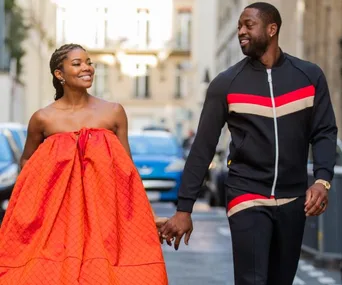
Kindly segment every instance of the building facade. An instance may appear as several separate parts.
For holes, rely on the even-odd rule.
[[[6,33],[6,26],[5,7],[5,2],[4,0],[0,0],[0,72],[4,73],[4,72],[9,70],[9,54],[7,49],[5,45]]]
[[[5,9],[5,0],[0,0],[0,78],[1,94],[0,117],[0,122],[7,122],[12,121],[21,122],[25,122],[25,100],[23,84],[18,80],[17,71],[17,60],[10,57],[15,53],[11,49],[13,42],[11,44],[6,40],[17,39],[16,35],[10,34],[16,24],[18,25],[18,14],[20,17],[20,11],[17,7],[16,2],[7,3],[7,8]]]
[[[217,21],[217,39],[216,62],[216,69],[217,73],[226,69],[240,60],[245,56],[242,54],[237,35],[237,31],[238,21],[241,13],[246,6],[256,1],[248,0],[233,0],[229,1],[223,0],[218,0],[217,5],[218,14]],[[267,2],[275,6],[280,12],[283,22],[280,33],[280,45],[284,52],[286,52],[294,56],[301,57],[303,56],[303,30],[304,8],[304,0],[288,0],[284,1],[278,0],[269,0]]]
[[[52,77],[49,68],[49,62],[52,54],[56,47],[56,4],[49,0],[17,0],[17,4],[21,6],[25,14],[26,23],[29,27],[27,40],[24,42],[23,46],[25,53],[23,60],[22,80],[24,88],[25,100],[25,122],[28,122],[33,113],[53,101],[55,91],[52,84]]]
[[[90,93],[110,101],[122,103],[129,117],[129,129],[140,129],[147,126],[154,125],[162,126],[172,130],[181,138],[189,125],[193,115],[191,105],[193,88],[191,79],[193,71],[191,61],[191,56],[193,13],[193,0],[159,0],[139,1],[135,0],[125,1],[111,0],[113,1],[97,1],[82,9],[82,19],[88,18],[92,21],[82,21],[81,28],[78,14],[79,6],[70,1],[59,2],[57,12],[57,45],[69,42],[80,43],[87,49],[95,66],[95,78]]]
[[[207,88],[209,83],[216,74],[215,60],[216,48],[216,40],[217,28],[216,24],[217,14],[217,0],[194,0],[193,17],[193,30],[192,53],[193,81],[193,94],[194,94],[191,105],[193,109],[194,119],[191,127],[193,131],[197,128],[199,117],[205,98]]]
[[[319,65],[323,70],[327,79],[339,130],[342,128],[342,96],[341,92],[342,88],[342,20],[340,16],[342,12],[342,1],[338,0],[305,0],[304,27],[305,31],[304,36],[304,58]],[[341,139],[341,135],[339,131],[339,136]]]

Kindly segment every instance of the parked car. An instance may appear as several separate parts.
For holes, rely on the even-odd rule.
[[[171,133],[163,131],[139,131],[129,133],[129,142],[133,160],[139,172],[148,197],[150,201],[170,201],[177,203],[178,192],[185,163],[183,155],[182,149],[177,140]]]
[[[13,142],[11,142],[11,138],[7,137],[4,132],[0,130],[0,200],[3,201],[10,198],[11,194],[19,172],[19,162],[17,158],[18,154],[14,153],[17,151],[13,146]]]
[[[210,206],[226,207],[226,202],[225,181],[228,175],[227,158],[229,154],[229,147],[224,151],[217,151],[209,167],[208,174],[208,178],[206,181],[207,195],[207,199],[209,202]]]
[[[1,130],[10,134],[13,138],[20,153],[24,152],[23,151],[26,140],[27,134],[27,127],[24,125],[19,123],[9,122],[7,123],[0,123],[0,130]]]

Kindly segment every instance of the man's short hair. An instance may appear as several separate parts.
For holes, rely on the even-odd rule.
[[[280,14],[277,8],[274,6],[268,3],[264,2],[256,2],[254,3],[249,5],[245,7],[245,9],[249,8],[253,8],[259,10],[260,16],[265,24],[267,25],[269,24],[276,23],[278,28],[276,33],[278,36],[282,22],[282,20]]]

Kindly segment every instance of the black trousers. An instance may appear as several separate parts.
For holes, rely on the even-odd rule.
[[[232,189],[228,189],[228,218],[231,231],[233,252],[235,285],[292,285],[297,269],[301,248],[306,217],[304,211],[305,197],[300,197],[289,199],[270,199],[258,195],[243,193],[237,190]]]

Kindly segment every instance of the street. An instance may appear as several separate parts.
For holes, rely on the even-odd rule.
[[[225,212],[222,208],[209,208],[206,203],[201,201],[195,204],[194,212],[192,216],[194,224],[194,229],[188,246],[184,245],[183,240],[178,252],[164,243],[163,248],[169,279],[169,285],[176,285],[184,284],[189,285],[233,285],[233,261],[230,234],[228,223]],[[341,284],[338,272],[317,268],[309,260],[301,259],[299,265],[294,285],[311,285],[332,284],[337,285]],[[154,203],[153,207],[158,215],[170,217],[174,213],[175,209],[174,204],[162,203]]]

